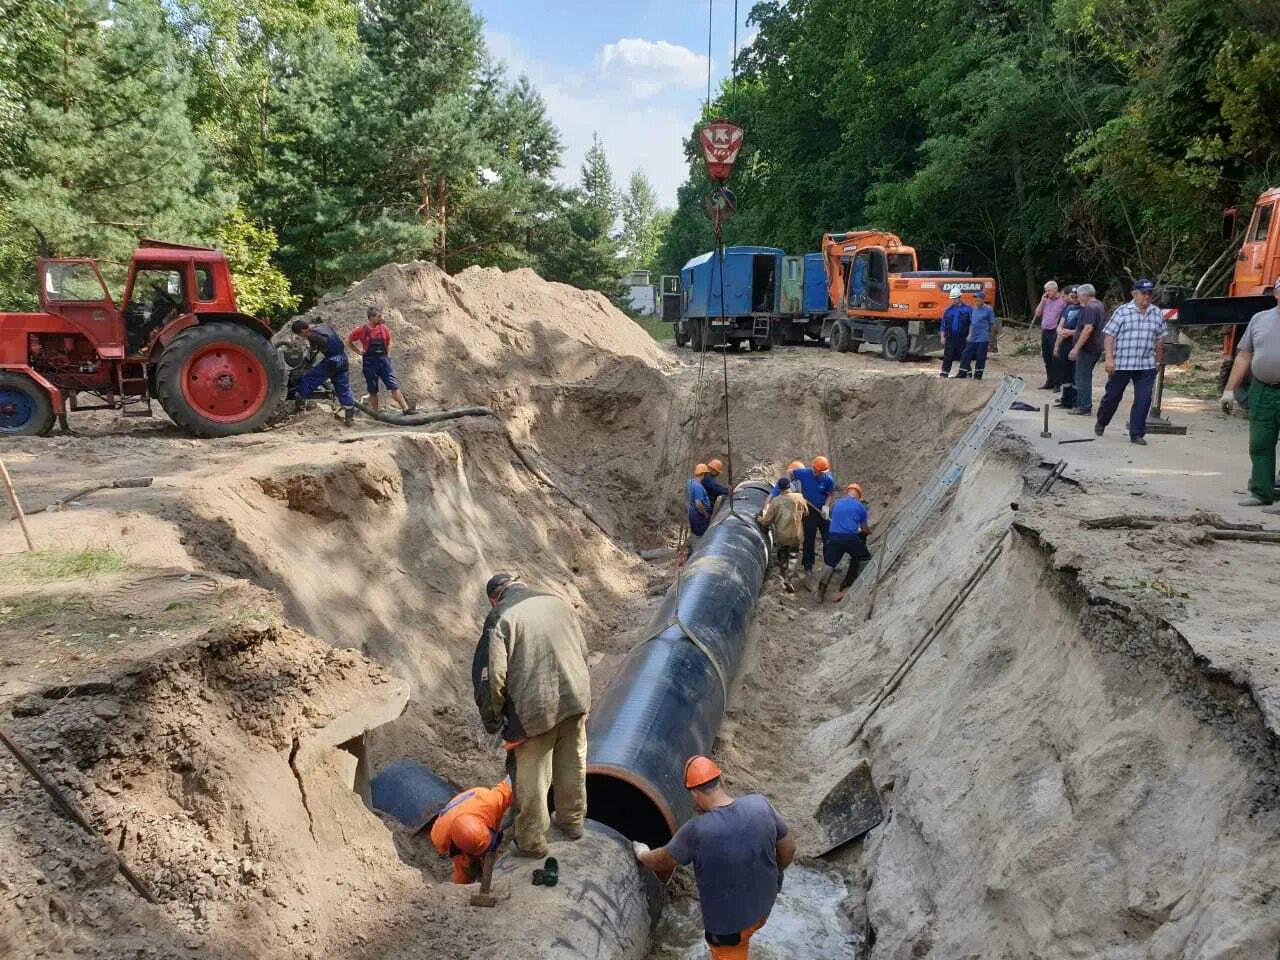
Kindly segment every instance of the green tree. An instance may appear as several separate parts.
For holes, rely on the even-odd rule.
[[[274,231],[250,220],[243,210],[238,209],[215,231],[214,242],[226,255],[235,281],[237,302],[241,311],[258,316],[281,318],[294,310],[300,302],[300,297],[291,292],[288,277],[271,261],[278,245]]]
[[[637,171],[630,176],[627,189],[620,201],[622,228],[619,241],[625,271],[654,268],[665,230],[670,221],[670,215],[660,209],[652,185],[643,172]]]
[[[547,248],[541,263],[546,277],[586,289],[595,289],[616,298],[621,292],[620,276],[624,266],[613,230],[618,208],[618,201],[611,169],[602,143],[596,134],[584,158],[578,189],[563,195],[547,229]]]
[[[57,4],[38,5],[43,48],[57,53],[24,63],[22,143],[14,164],[3,175],[9,217],[18,231],[36,235],[44,249],[59,254],[92,253],[116,260],[124,260],[141,234],[194,240],[210,229],[230,201],[211,184],[185,111],[186,78],[176,40],[156,5],[140,0],[62,0]]]

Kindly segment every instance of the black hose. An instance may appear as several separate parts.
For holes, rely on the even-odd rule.
[[[498,416],[491,408],[480,406],[461,407],[453,409],[409,414],[393,414],[375,410],[363,403],[357,401],[356,406],[365,415],[384,423],[400,426],[421,426],[463,417]]]

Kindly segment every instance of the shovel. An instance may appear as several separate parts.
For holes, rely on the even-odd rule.
[[[824,834],[816,855],[823,856],[864,835],[883,821],[883,810],[872,779],[869,761],[864,758],[858,761],[849,773],[837,783],[820,803],[814,817]]]

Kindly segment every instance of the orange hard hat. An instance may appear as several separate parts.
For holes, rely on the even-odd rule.
[[[863,489],[860,484],[853,482],[846,485],[846,493],[851,493],[861,500],[864,496]]]
[[[805,466],[802,460],[794,460],[787,466],[787,472],[797,469],[801,469]]]
[[[830,469],[830,463],[827,457],[819,455],[813,459],[812,468],[816,471],[822,472]]]
[[[704,463],[698,463],[694,469],[694,477],[700,477],[710,472],[708,465]]]
[[[687,789],[695,789],[721,777],[721,770],[714,761],[705,756],[698,755],[691,758],[687,761],[684,770],[685,785]]]
[[[723,462],[717,458],[710,459],[707,464],[709,471],[717,474],[721,472],[724,468]]]
[[[453,822],[450,833],[451,842],[461,851],[472,856],[483,856],[492,844],[492,832],[490,828],[480,816],[473,814],[459,814]]]

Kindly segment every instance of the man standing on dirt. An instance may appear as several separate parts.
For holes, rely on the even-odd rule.
[[[824,558],[827,568],[819,588],[819,602],[823,601],[830,583],[841,561],[848,555],[849,565],[846,574],[832,602],[838,603],[842,600],[859,573],[863,564],[872,558],[864,541],[869,532],[869,513],[863,501],[863,490],[859,483],[849,483],[845,489],[846,495],[832,504],[829,532],[824,548]]]
[[[811,468],[799,467],[790,471],[790,478],[793,484],[798,483],[809,508],[804,517],[804,535],[802,553],[802,565],[805,572],[805,589],[812,589],[811,580],[815,563],[817,535],[821,532],[824,542],[827,536],[827,511],[834,497],[836,481],[831,473],[830,462],[826,456],[819,455],[814,457]]]
[[[1068,355],[1069,360],[1075,363],[1075,408],[1070,412],[1074,415],[1083,416],[1092,415],[1092,389],[1094,368],[1103,351],[1104,343],[1105,310],[1101,301],[1097,299],[1095,287],[1090,283],[1077,286],[1077,294],[1082,309],[1077,322],[1078,327],[1073,346]]]
[[[349,363],[341,336],[329,323],[310,324],[307,320],[298,319],[292,322],[290,331],[307,343],[311,350],[307,363],[313,363],[303,376],[297,387],[295,395],[295,410],[300,411],[305,408],[305,403],[326,380],[332,383],[334,395],[345,413],[345,423],[349,426],[354,422],[355,402],[349,383]]]
[[[963,302],[963,292],[957,287],[953,287],[949,292],[950,305],[945,309],[940,325],[940,335],[944,352],[940,374],[940,378],[948,378],[953,364],[962,360],[969,333],[971,318],[971,311],[968,305]]]
[[[1071,410],[1075,408],[1075,366],[1069,355],[1074,345],[1080,317],[1083,312],[1079,299],[1077,287],[1071,285],[1066,292],[1067,305],[1059,321],[1054,350],[1055,358],[1057,362],[1058,379],[1061,385],[1061,394],[1055,405]]]
[[[1237,353],[1221,401],[1224,412],[1230,413],[1235,404],[1235,392],[1248,374],[1251,378],[1249,393],[1249,416],[1250,426],[1249,451],[1252,467],[1249,488],[1251,496],[1240,503],[1245,506],[1267,506],[1266,513],[1280,514],[1280,508],[1270,506],[1274,501],[1277,444],[1280,440],[1280,278],[1274,288],[1278,306],[1254,315],[1240,340]]]
[[[971,366],[973,367],[972,378],[976,380],[983,380],[992,333],[996,320],[993,309],[985,303],[985,291],[981,289],[974,292],[975,304],[970,311],[970,325],[968,337],[962,355],[957,378],[969,378]]]
[[[753,793],[736,799],[723,788],[719,766],[707,756],[695,756],[685,763],[685,785],[691,792],[696,812],[665,846],[652,851],[643,843],[633,843],[638,861],[661,877],[669,877],[679,865],[693,864],[706,940],[712,960],[748,960],[750,937],[765,925],[782,886],[783,872],[795,856],[795,842],[786,824],[765,797]]]
[[[496,850],[500,841],[503,820],[512,804],[513,794],[511,782],[509,777],[491,788],[477,787],[463,792],[454,797],[433,820],[429,834],[431,843],[442,857],[449,856],[453,863],[453,884],[469,884],[479,879],[484,856]]]
[[[586,810],[585,764],[586,758],[586,715],[591,705],[586,643],[575,614],[561,598],[532,590],[512,574],[502,573],[489,578],[485,590],[493,609],[481,644],[488,647],[486,682],[491,716],[500,716],[515,793],[515,834],[518,856],[545,857],[550,819],[546,795],[553,789],[557,827],[568,839],[582,837]]]
[[[1047,379],[1040,389],[1052,390],[1058,387],[1057,370],[1052,348],[1056,342],[1058,322],[1065,307],[1065,300],[1060,296],[1058,283],[1054,280],[1049,280],[1044,285],[1044,291],[1034,313],[1034,320],[1040,320],[1042,357]]]
[[[392,340],[391,330],[383,321],[381,308],[375,305],[367,308],[367,323],[355,329],[348,338],[348,342],[362,357],[362,371],[364,375],[371,409],[376,412],[380,409],[380,384],[385,384],[393,400],[405,414],[414,412],[402,394],[389,357],[389,352]]]
[[[790,577],[790,564],[804,541],[805,518],[810,509],[803,496],[791,489],[791,480],[786,476],[782,476],[774,486],[778,493],[771,496],[757,519],[761,526],[771,530],[775,549],[774,553],[784,588],[789,593],[794,592]]]
[[[1094,433],[1101,438],[1119,406],[1126,384],[1132,382],[1134,395],[1129,421],[1130,443],[1146,446],[1145,433],[1158,366],[1163,362],[1164,340],[1168,333],[1161,308],[1152,303],[1155,282],[1144,278],[1136,281],[1132,289],[1132,299],[1116,309],[1104,329],[1105,369],[1109,377],[1099,409]]]

